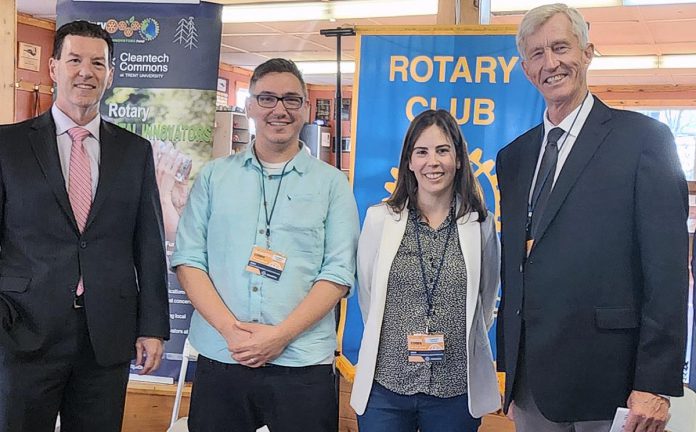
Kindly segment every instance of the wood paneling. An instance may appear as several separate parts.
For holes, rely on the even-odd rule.
[[[652,85],[650,86],[590,86],[591,92],[603,101],[611,106],[620,107],[687,107],[696,106],[696,85]]]
[[[236,93],[239,88],[249,88],[249,84],[252,71],[223,63],[220,63],[219,68],[219,76],[228,80],[228,87],[227,91],[228,95],[228,106],[236,106]]]
[[[0,0],[0,99],[2,103],[0,106],[0,124],[6,124],[13,123],[15,110],[15,90],[14,86],[15,78],[16,40],[17,27],[16,24],[16,0]]]
[[[176,392],[176,385],[155,384],[131,382],[128,386],[122,432],[165,432],[169,426]],[[184,388],[180,410],[179,417],[188,416],[191,389],[191,385],[187,384]]]
[[[16,78],[19,84],[16,90],[15,121],[19,122],[33,117],[48,110],[52,104],[53,96],[51,91],[53,83],[48,70],[49,59],[52,55],[54,34],[54,28],[46,21],[19,15],[17,29],[17,41],[38,45],[41,49],[41,55],[39,65],[39,71],[34,71],[23,69],[16,69]],[[37,96],[39,105],[35,107]]]

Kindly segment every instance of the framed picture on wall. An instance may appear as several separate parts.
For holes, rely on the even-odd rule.
[[[227,79],[222,77],[218,77],[217,82],[217,91],[222,92],[227,92],[228,86],[228,81]]]
[[[341,151],[344,152],[350,152],[351,150],[351,138],[349,137],[342,137],[341,142]]]
[[[18,42],[18,50],[19,54],[17,58],[17,67],[23,69],[34,71],[40,71],[41,51],[41,46],[24,42]]]
[[[322,120],[327,123],[330,121],[330,115],[331,99],[316,99],[316,111],[315,120]]]
[[[351,99],[349,98],[343,98],[342,101],[342,113],[341,120],[344,121],[350,121],[351,107]]]

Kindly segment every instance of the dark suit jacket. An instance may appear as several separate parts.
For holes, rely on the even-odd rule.
[[[593,107],[556,182],[540,222],[539,235],[525,263],[525,227],[528,196],[543,136],[543,125],[535,127],[501,150],[496,161],[501,200],[502,244],[502,298],[498,318],[498,368],[506,373],[506,410],[510,400],[518,359],[522,321],[524,317],[527,368],[530,389],[541,412],[551,421],[581,421],[611,419],[617,406],[624,406],[631,390],[681,396],[685,345],[688,278],[687,187],[677,156],[673,138],[667,126],[638,113],[611,109],[595,98]]]
[[[55,342],[61,325],[74,310],[72,304],[80,274],[84,278],[86,319],[97,362],[105,366],[129,361],[133,356],[136,336],[169,337],[167,280],[161,210],[155,178],[152,153],[148,141],[103,120],[100,127],[101,151],[98,186],[84,232],[80,235],[69,201],[58,155],[54,121],[49,111],[41,116],[14,125],[0,126],[0,292],[12,300],[20,315],[15,346],[1,348],[21,353],[32,352],[38,353]]]

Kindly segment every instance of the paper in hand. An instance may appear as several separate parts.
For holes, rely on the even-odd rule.
[[[618,407],[609,432],[623,432],[625,424],[627,420],[629,412],[629,408]]]

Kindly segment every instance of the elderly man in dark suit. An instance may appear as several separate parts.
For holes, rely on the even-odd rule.
[[[135,357],[146,373],[158,367],[169,330],[165,256],[161,212],[149,142],[99,118],[99,104],[105,90],[112,82],[113,44],[108,34],[97,25],[78,21],[66,24],[56,31],[53,57],[49,63],[51,77],[57,84],[57,97],[50,111],[26,122],[0,127],[0,290],[12,319],[2,324],[6,334],[0,340],[0,430],[6,432],[52,432],[59,410],[64,431],[120,432],[130,360]]]
[[[669,396],[681,395],[685,343],[688,276],[687,189],[671,133],[665,125],[638,113],[611,109],[589,93],[586,76],[595,49],[588,41],[588,27],[579,12],[560,3],[529,10],[520,25],[517,39],[524,73],[542,94],[548,106],[541,124],[516,139],[498,154],[497,167],[501,198],[503,294],[498,323],[498,367],[507,374],[505,410],[512,411],[518,432],[573,431],[608,431],[617,407],[626,406],[630,409],[625,431],[663,431],[668,414]]]

